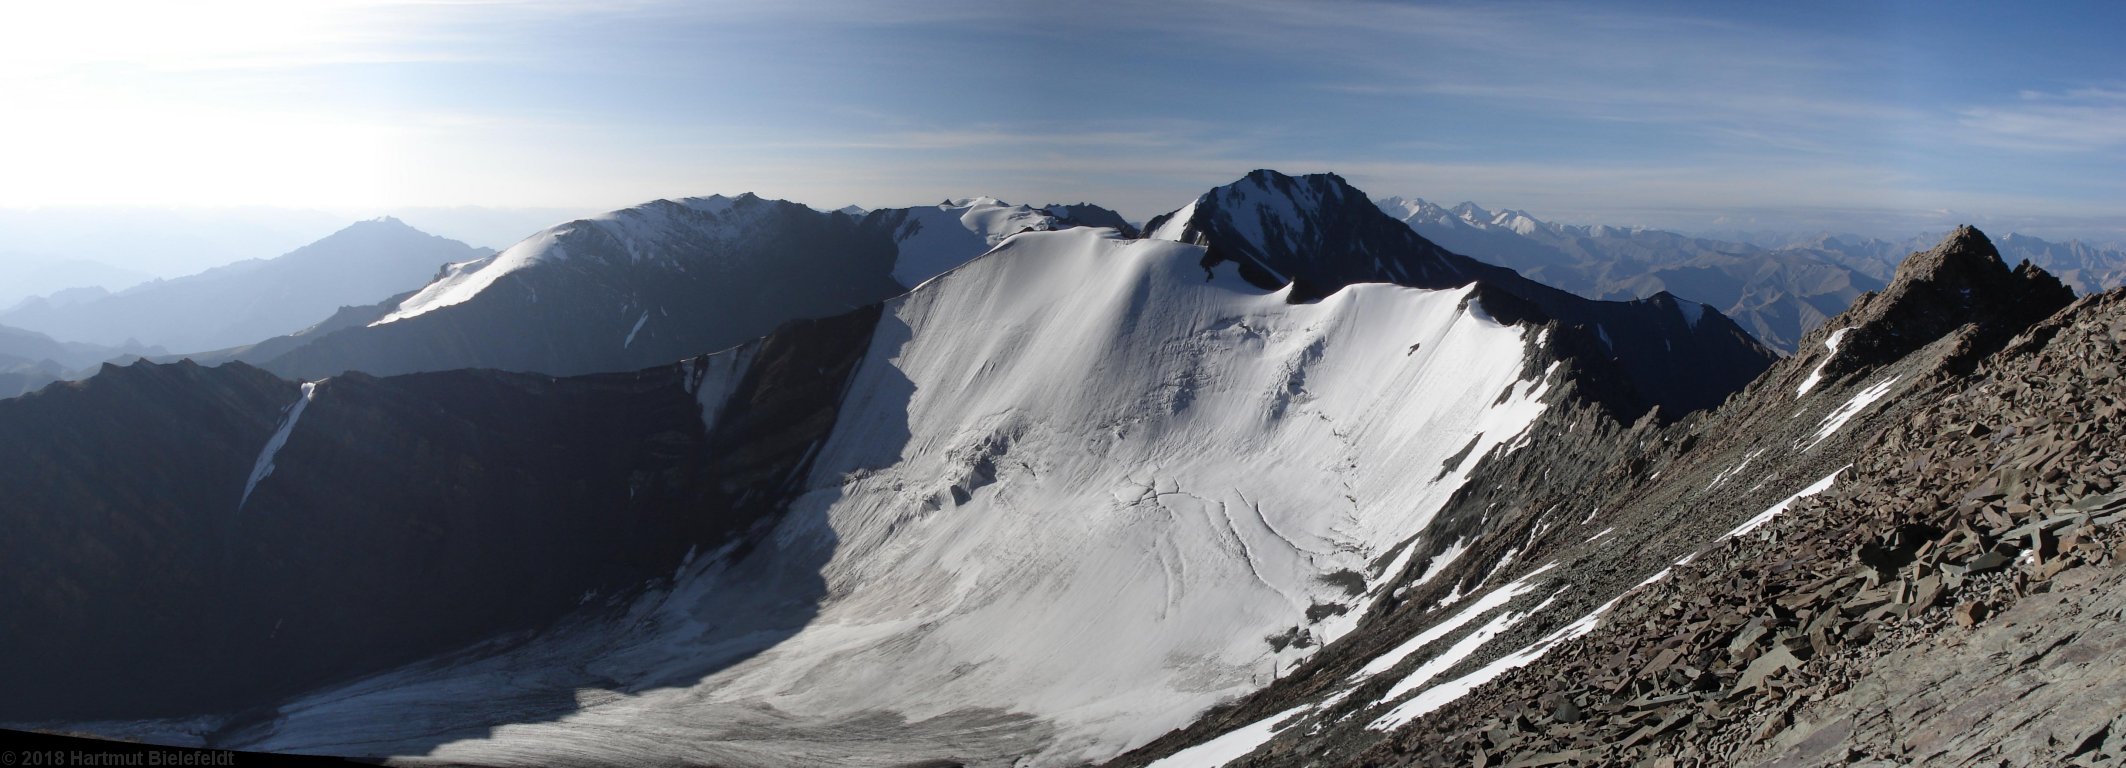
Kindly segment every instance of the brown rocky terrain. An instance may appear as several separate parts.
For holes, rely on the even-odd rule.
[[[2119,486],[2126,385],[2116,378],[2119,344],[2126,341],[2126,293],[2113,292],[2078,302],[2015,341],[1968,380],[1948,382],[1920,396],[1937,403],[1876,436],[1855,468],[1852,484],[1808,498],[1757,535],[1732,537],[1618,607],[1599,630],[1538,664],[1505,675],[1489,690],[1395,735],[1355,761],[1363,765],[1438,764],[1911,765],[2115,765],[2126,752],[2126,688],[2126,633],[2119,624],[2126,538],[2126,494]]]

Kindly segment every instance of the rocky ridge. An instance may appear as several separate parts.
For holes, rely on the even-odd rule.
[[[2118,698],[2126,641],[2118,630],[2118,587],[2126,581],[2126,496],[2117,457],[2126,446],[2126,389],[2116,377],[2118,345],[2126,340],[2126,293],[2114,292],[2080,301],[2020,337],[1969,380],[1948,380],[1918,396],[1936,401],[1870,440],[1849,484],[1802,501],[1758,535],[1730,537],[1618,607],[1600,631],[1557,652],[1551,662],[1510,673],[1485,692],[1359,757],[1357,764],[1917,765],[1922,764],[2108,765],[2126,756]]]

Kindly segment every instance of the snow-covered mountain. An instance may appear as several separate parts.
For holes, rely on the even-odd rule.
[[[889,232],[897,247],[892,277],[903,286],[913,287],[994,247],[1008,237],[1026,231],[1046,231],[1083,226],[1112,228],[1132,237],[1134,232],[1125,221],[1111,210],[1087,204],[1040,206],[1012,205],[986,196],[945,201],[935,206],[878,210],[864,214],[864,225]]]
[[[1022,228],[984,255],[879,306],[783,330],[684,366],[570,379],[478,373],[334,377],[296,390],[241,366],[113,369],[83,385],[30,396],[0,419],[95,408],[82,395],[131,379],[198,379],[206,415],[142,417],[155,447],[219,421],[244,424],[210,464],[187,469],[195,494],[140,512],[112,511],[130,526],[240,517],[285,522],[233,529],[240,551],[281,553],[260,565],[240,556],[215,578],[277,583],[271,563],[377,563],[404,540],[439,546],[488,530],[502,506],[525,505],[539,538],[680,505],[733,524],[684,533],[661,512],[624,530],[665,537],[622,560],[667,577],[634,591],[572,565],[546,584],[580,580],[588,602],[573,612],[526,597],[510,611],[401,630],[406,604],[381,598],[339,604],[333,622],[379,622],[393,652],[339,658],[337,670],[368,673],[283,700],[277,690],[226,690],[207,720],[137,722],[104,732],[277,751],[409,755],[486,764],[543,763],[589,753],[595,761],[896,764],[923,758],[1063,765],[1108,758],[1194,720],[1204,709],[1262,687],[1357,626],[1420,552],[1413,538],[1468,491],[1472,473],[1533,446],[1530,425],[1551,411],[1603,412],[1611,355],[1526,300],[1480,281],[1506,271],[1440,255],[1349,191],[1358,208],[1287,198],[1315,222],[1370,210],[1366,226],[1405,237],[1381,262],[1412,270],[1437,257],[1438,287],[1350,283],[1308,301],[1300,291],[1329,281],[1261,286],[1248,272],[1305,268],[1299,252],[1230,238],[1231,190],[1199,199],[1192,242],[1131,238],[1112,228]],[[165,684],[159,706],[81,716],[154,716],[244,657],[254,679],[319,680],[321,635],[276,635],[264,596],[217,607],[220,625],[266,629],[265,647],[236,645]],[[584,225],[550,233],[558,245],[463,266],[377,320],[379,329],[441,316],[557,263],[583,257]],[[634,451],[555,445],[573,421],[633,412]],[[665,215],[711,228],[784,213],[779,204],[728,200],[663,208]],[[8,609],[51,626],[93,626],[106,602],[41,602],[19,594]],[[412,604],[487,600],[492,581],[443,579]],[[119,481],[98,468],[75,477],[12,476],[3,483],[78,488]],[[116,647],[50,643],[39,634],[7,650],[44,658]],[[1004,207],[977,202],[909,213],[887,232],[929,215],[951,222]],[[206,590],[109,603],[116,616],[214,594]],[[552,462],[610,453],[580,487]],[[336,536],[289,540],[317,516],[357,527]],[[488,506],[476,504],[519,470],[542,478]],[[468,544],[498,574],[526,567],[523,557]],[[525,422],[508,436],[474,440],[487,413]],[[65,690],[67,672],[9,680],[16,690]],[[1650,334],[1690,328],[1676,305],[1644,305],[1675,318]],[[81,589],[111,589],[131,571],[114,567]],[[1629,349],[1643,327],[1620,321],[1611,332]],[[181,550],[229,547],[210,537],[163,545]],[[1219,254],[1245,247],[1266,255],[1246,266]],[[400,471],[387,499],[360,489]],[[343,511],[375,505],[400,511],[378,520]],[[477,629],[521,640],[472,646]],[[438,655],[401,667],[390,659],[422,649]],[[1309,176],[1293,182],[1334,190],[1341,180]],[[175,591],[226,581],[173,579]],[[700,407],[674,410],[675,386]],[[215,394],[239,383],[256,397]]]
[[[0,322],[39,331],[59,338],[110,345],[136,342],[182,351],[217,350],[294,332],[324,319],[343,306],[365,304],[423,285],[444,264],[483,257],[493,252],[423,233],[392,218],[358,222],[318,241],[275,258],[247,260],[179,278],[152,281],[108,295],[58,295],[28,299],[0,313]]]
[[[206,359],[240,359],[285,376],[316,378],[354,369],[378,375],[474,367],[563,375],[629,370],[731,346],[764,335],[784,322],[830,316],[884,300],[980,254],[1016,232],[1065,228],[1100,219],[1095,208],[1072,208],[1072,217],[981,197],[907,209],[880,209],[857,216],[747,195],[657,201],[551,227],[493,256],[450,265],[427,286],[372,306],[348,308],[312,328]]]
[[[1618,376],[1601,376],[1612,408],[1635,415],[1657,405],[1664,420],[1714,406],[1766,368],[1774,357],[1727,317],[1698,303],[1660,292],[1644,300],[1620,302],[1594,301],[1525,278],[1513,270],[1450,252],[1385,214],[1360,191],[1332,173],[1294,177],[1260,169],[1237,182],[1210,191],[1190,205],[1147,223],[1148,237],[1202,243],[1210,249],[1205,266],[1231,261],[1245,278],[1262,287],[1293,284],[1295,300],[1316,297],[1360,282],[1385,282],[1425,288],[1457,287],[1474,281],[1499,294],[1488,306],[1512,319],[1560,323],[1561,341],[1589,350],[1589,363],[1617,367]]]
[[[760,497],[789,499],[775,522],[726,549],[705,540],[693,560],[667,559],[676,581],[519,648],[443,665],[425,664],[306,696],[240,739],[252,749],[333,752],[367,740],[378,754],[425,752],[481,763],[599,743],[606,754],[658,760],[808,762],[827,734],[886,720],[905,723],[864,748],[880,754],[1036,754],[1044,765],[1105,758],[1185,722],[1206,706],[1255,688],[1349,627],[1380,594],[1370,586],[1483,455],[1511,449],[1556,383],[1535,327],[1498,322],[1471,291],[1361,285],[1309,304],[1246,283],[1228,266],[1204,281],[1204,248],[1086,228],[1027,234],[885,306],[846,379],[821,381],[822,392],[845,392],[823,441],[775,433],[763,444],[802,450],[810,462],[778,469]],[[308,472],[334,472],[329,445],[371,442],[333,412],[341,387],[438,386],[435,376],[321,383],[246,502],[236,461],[217,494],[252,516],[281,517],[315,503]],[[708,431],[721,432],[756,407],[761,377],[788,375],[775,337],[688,365]],[[550,700],[589,685],[628,695],[523,721],[518,702]],[[551,663],[557,656],[607,659],[577,673]],[[596,725],[615,716],[637,723],[638,740]],[[263,431],[277,400],[265,398],[249,419]],[[1427,467],[1421,472],[1372,472],[1367,467]]]

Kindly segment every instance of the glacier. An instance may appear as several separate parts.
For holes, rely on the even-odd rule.
[[[797,500],[753,545],[693,555],[671,583],[624,602],[592,602],[581,616],[535,638],[496,643],[308,695],[238,747],[516,766],[648,760],[766,765],[892,764],[927,755],[977,764],[1067,765],[1110,758],[1191,721],[1207,708],[1256,690],[1356,623],[1416,537],[1486,453],[1514,450],[1543,410],[1556,368],[1536,365],[1537,332],[1485,314],[1470,287],[1442,291],[1360,283],[1308,304],[1248,284],[1227,264],[1205,277],[1203,247],[1084,228],[1012,235],[991,252],[889,302]],[[749,365],[743,347],[689,368],[705,411]],[[557,695],[575,703],[558,713],[513,708]]]

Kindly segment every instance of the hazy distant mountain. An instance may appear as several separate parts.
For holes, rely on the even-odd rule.
[[[2004,260],[2011,264],[2027,260],[2053,274],[2084,295],[2126,285],[2126,245],[2088,243],[2080,240],[2052,241],[2011,232],[1993,241]],[[1897,265],[1910,253],[1926,250],[1945,235],[1935,231],[1903,239],[1883,239],[1850,234],[1810,233],[1748,233],[1749,241],[1766,249],[1817,252],[1880,280],[1889,281]]]
[[[48,258],[16,252],[10,243],[0,243],[0,307],[6,307],[31,297],[61,293],[105,292],[125,289],[153,279],[154,274],[86,259]]]
[[[135,276],[132,282],[162,276],[189,274],[238,260],[269,258],[321,238],[358,216],[329,214],[323,211],[260,207],[204,207],[190,208],[106,205],[60,206],[0,209],[0,280],[18,279],[16,267],[83,262],[116,268]],[[45,285],[12,297],[0,295],[0,305],[62,288],[98,285],[117,291],[130,283],[76,277],[73,281]]]
[[[393,218],[359,222],[316,242],[276,258],[246,260],[180,278],[154,281],[106,296],[95,289],[67,291],[22,302],[0,314],[0,321],[62,338],[102,344],[119,344],[131,339],[180,351],[227,348],[299,330],[326,318],[341,306],[365,304],[418,287],[446,264],[481,258],[493,252],[424,233]]]
[[[145,355],[161,354],[164,350],[135,344],[110,346],[58,341],[46,335],[18,328],[0,326],[0,398],[11,397],[40,388],[55,381],[86,375],[101,363],[114,360],[123,361]]]
[[[1714,306],[1737,321],[1768,346],[1791,353],[1801,336],[1851,304],[1861,293],[1882,288],[1889,272],[1908,250],[1885,256],[1889,269],[1877,269],[1877,257],[1829,252],[1822,247],[1771,250],[1747,244],[1695,238],[1664,230],[1555,224],[1515,210],[1488,211],[1469,202],[1447,209],[1420,199],[1395,197],[1379,201],[1380,208],[1425,236],[1456,252],[1514,268],[1539,281],[1588,297],[1615,300],[1651,296],[1664,291]]]

